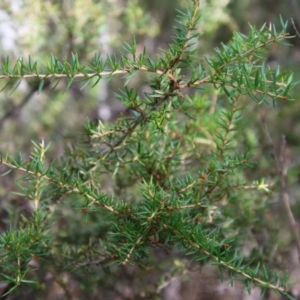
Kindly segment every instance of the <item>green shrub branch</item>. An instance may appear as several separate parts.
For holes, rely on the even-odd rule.
[[[61,61],[52,54],[43,65],[29,57],[28,62],[21,58],[13,65],[8,57],[0,66],[0,78],[4,83],[2,90],[17,89],[21,80],[33,79],[39,82],[38,92],[42,91],[46,80],[53,82],[54,88],[65,77],[65,92],[78,79],[86,85],[94,86],[103,78],[110,79],[118,75],[124,76],[124,89],[115,96],[133,113],[129,118],[123,117],[113,124],[86,122],[84,128],[88,141],[72,150],[67,149],[61,161],[47,164],[46,153],[49,147],[42,142],[34,145],[34,151],[28,161],[23,162],[22,157],[14,158],[7,155],[2,156],[1,163],[10,169],[22,171],[25,175],[19,182],[21,190],[18,194],[33,203],[32,217],[23,219],[18,230],[10,230],[0,235],[1,281],[14,284],[11,291],[21,283],[27,283],[28,264],[33,256],[43,257],[45,261],[59,260],[67,266],[72,259],[77,268],[99,263],[103,268],[111,264],[135,264],[149,270],[149,251],[153,246],[167,250],[178,249],[194,260],[215,264],[229,273],[231,282],[236,279],[245,281],[249,292],[252,284],[260,286],[263,293],[267,288],[288,296],[287,279],[269,271],[263,264],[255,265],[240,254],[235,245],[235,237],[220,225],[230,217],[225,214],[223,202],[251,191],[257,195],[267,192],[274,185],[258,181],[249,185],[242,170],[251,166],[250,153],[241,153],[237,144],[242,128],[243,98],[250,97],[259,103],[280,100],[292,100],[291,91],[295,85],[292,73],[282,73],[279,67],[275,70],[266,67],[263,57],[269,46],[275,43],[281,44],[288,37],[287,24],[282,21],[282,29],[278,34],[275,27],[255,29],[252,25],[248,36],[234,32],[232,42],[217,49],[215,58],[199,57],[199,35],[197,27],[200,17],[199,2],[195,0],[191,9],[185,13],[179,12],[179,25],[168,49],[153,60],[145,48],[141,53],[137,53],[135,40],[132,46],[126,43],[123,47],[127,53],[119,59],[109,56],[104,61],[97,53],[92,64],[81,65],[76,55],[71,53],[71,61]],[[95,212],[100,220],[97,229],[102,233],[96,248],[88,250],[87,259],[79,253],[86,245],[80,242],[75,246],[59,238],[53,229],[56,221],[56,207],[68,201],[74,202],[89,222]],[[130,87],[130,80],[142,71],[148,75],[148,85],[151,91],[140,96],[138,89]],[[226,105],[218,107],[214,115],[210,112],[209,89],[215,89],[221,97],[228,99]],[[101,185],[108,177],[112,182],[114,193],[108,193]],[[214,216],[215,210],[220,215]]]

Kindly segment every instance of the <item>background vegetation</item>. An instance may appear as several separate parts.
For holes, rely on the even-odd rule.
[[[65,252],[53,256],[57,260],[46,264],[42,258],[32,258],[32,268],[39,267],[31,280],[39,280],[39,284],[22,285],[7,297],[13,299],[34,297],[44,299],[139,299],[209,299],[213,297],[242,299],[247,297],[242,287],[238,285],[233,289],[221,285],[217,280],[213,268],[206,267],[202,269],[199,282],[199,266],[188,263],[190,257],[183,257],[181,252],[166,253],[162,248],[153,250],[153,269],[146,271],[140,268],[125,266],[100,269],[93,249],[105,233],[106,224],[99,221],[97,214],[92,211],[86,214],[80,199],[56,203],[60,198],[50,200],[51,190],[44,197],[50,204],[50,211],[56,214],[56,223],[52,229],[54,241],[72,245]],[[153,59],[163,49],[167,49],[174,31],[176,10],[190,6],[190,1],[82,1],[7,1],[3,0],[0,5],[0,62],[4,62],[8,54],[12,62],[20,56],[26,57],[30,56],[44,63],[46,55],[52,54],[62,60],[72,61],[71,53],[76,53],[81,64],[89,64],[97,52],[105,59],[106,54],[119,56],[127,51],[121,47],[126,42],[131,44],[135,36],[137,52],[142,52],[144,45]],[[256,181],[266,188],[258,195],[252,191],[237,193],[231,204],[223,207],[224,215],[218,215],[218,207],[211,207],[211,230],[215,226],[222,228],[224,236],[233,236],[239,228],[239,241],[236,247],[249,258],[262,262],[272,269],[289,272],[292,276],[291,282],[297,282],[298,264],[295,242],[291,233],[288,216],[283,209],[279,171],[274,162],[276,157],[287,170],[287,191],[295,218],[299,218],[299,123],[298,102],[277,102],[277,109],[272,108],[273,103],[259,105],[245,97],[242,101],[246,105],[239,119],[240,134],[234,137],[233,148],[240,151],[251,150],[253,163],[250,169],[236,175],[238,181]],[[44,162],[49,165],[54,159],[60,160],[64,153],[80,157],[82,148],[75,146],[85,142],[83,124],[88,131],[99,118],[104,122],[113,123],[122,115],[132,118],[132,112],[121,103],[115,93],[123,84],[121,80],[113,79],[107,82],[102,80],[93,88],[81,88],[83,83],[74,83],[68,88],[68,81],[60,81],[54,90],[51,83],[46,81],[39,94],[35,92],[41,87],[38,82],[22,81],[16,90],[6,89],[0,94],[1,153],[16,156],[21,152],[25,161],[30,156],[34,148],[32,140],[36,143],[36,149],[41,149],[40,141],[52,142]],[[201,8],[199,55],[213,56],[213,49],[230,40],[234,30],[249,34],[248,22],[259,28],[265,23],[271,22],[280,28],[279,13],[285,21],[293,17],[296,27],[300,20],[297,5],[292,1],[202,1]],[[206,95],[198,98],[196,110],[208,119],[201,120],[201,125],[190,122],[190,131],[186,132],[173,120],[169,129],[174,137],[201,131],[198,141],[202,151],[209,153],[214,146],[211,136],[217,126],[215,121],[228,106],[223,95],[212,88]],[[32,206],[24,196],[12,193],[21,190],[14,184],[22,174],[16,171],[9,174],[1,179],[0,230],[16,229],[32,215]],[[112,179],[103,175],[101,184],[105,191],[127,200],[138,199],[142,194],[131,184],[137,181],[134,170],[124,169]],[[274,44],[267,55],[267,65],[275,70],[279,64],[282,71],[293,69],[297,81],[299,59],[299,37],[289,40],[294,47],[285,47]],[[129,85],[140,88],[141,93],[147,92],[147,77],[133,78]],[[82,160],[71,164],[70,174],[82,169]],[[184,167],[193,174],[196,154]],[[162,180],[163,173],[156,173],[156,183]],[[290,21],[288,31],[295,35],[295,30]],[[286,136],[287,147],[283,147],[282,135]],[[264,296],[270,299],[277,296],[268,293]],[[158,167],[150,158],[146,163]],[[297,99],[297,86],[292,95]],[[292,292],[297,295],[297,284]],[[93,124],[84,122],[88,117]],[[155,137],[148,145],[155,144]],[[243,204],[239,206],[239,199],[243,199]],[[256,297],[253,289],[252,300]],[[3,166],[3,172],[9,170]],[[149,170],[149,176],[155,174]],[[77,260],[74,266],[74,256]]]

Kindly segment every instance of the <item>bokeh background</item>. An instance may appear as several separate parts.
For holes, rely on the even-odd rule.
[[[126,51],[122,48],[123,42],[132,43],[136,38],[138,51],[142,50],[144,45],[153,57],[163,49],[167,48],[173,34],[177,9],[184,10],[192,1],[182,0],[1,0],[0,5],[0,65],[9,55],[12,65],[19,56],[27,60],[29,56],[47,65],[47,57],[51,54],[62,60],[70,60],[72,52],[77,54],[81,64],[90,63],[97,52],[105,59],[107,54],[119,56]],[[20,153],[26,158],[33,148],[31,141],[40,142],[43,138],[46,143],[51,142],[48,160],[59,159],[67,147],[73,147],[80,139],[86,117],[94,121],[113,122],[126,110],[113,94],[124,84],[122,80],[114,79],[108,82],[102,80],[93,88],[82,88],[83,84],[79,82],[75,83],[66,91],[67,82],[61,81],[55,89],[47,81],[42,92],[37,94],[38,83],[22,81],[15,91],[13,86],[0,93],[0,152],[12,155]],[[25,287],[6,299],[91,299],[144,299],[142,286],[153,286],[163,278],[157,299],[176,300],[185,299],[258,299],[259,291],[253,290],[252,295],[248,296],[240,284],[233,288],[221,283],[213,268],[188,269],[185,263],[175,257],[161,266],[160,275],[141,274],[139,270],[122,268],[114,278],[92,280],[84,295],[79,287],[82,279],[63,269],[60,274],[49,271],[41,276],[43,283],[38,289]],[[282,70],[294,70],[294,81],[300,80],[300,39],[295,30],[295,26],[300,32],[300,0],[295,0],[201,0],[201,19],[198,30],[202,33],[199,44],[199,59],[214,55],[214,48],[231,40],[233,30],[247,34],[250,24],[259,28],[264,25],[275,24],[280,31],[280,19],[289,20],[289,34],[296,37],[287,41],[291,46],[273,45],[266,57],[266,64],[273,69],[280,65]],[[296,102],[278,102],[275,109],[272,103],[258,105],[250,99],[243,116],[248,125],[249,142],[256,148],[253,160],[257,162],[249,172],[249,180],[264,178],[271,181],[276,174],[263,129],[262,116],[265,118],[276,150],[279,146],[282,135],[286,136],[288,151],[288,188],[294,215],[300,220],[300,121],[299,86],[293,92]],[[279,200],[280,196],[275,187],[270,210],[268,215],[270,226],[265,230],[253,228],[248,238],[260,248],[266,240],[272,240],[272,246],[267,254],[270,264],[283,271],[288,270],[296,284],[299,270],[294,243],[285,214]],[[26,200],[11,193],[17,189],[15,180],[21,175],[16,172],[0,179],[0,231],[16,227],[21,214],[29,210]],[[68,283],[70,294],[66,294],[57,282],[56,277]],[[132,85],[144,85],[145,78],[133,79]],[[265,295],[271,299],[280,299],[277,295]],[[2,80],[0,84],[1,89],[6,83]],[[71,216],[66,212],[66,218]]]

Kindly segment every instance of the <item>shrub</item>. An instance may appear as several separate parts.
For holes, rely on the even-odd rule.
[[[10,229],[0,235],[1,280],[9,286],[8,294],[22,283],[35,284],[37,289],[40,276],[50,270],[56,274],[64,269],[81,283],[81,288],[87,293],[98,284],[111,287],[112,279],[107,273],[119,274],[121,267],[134,265],[149,273],[160,269],[154,251],[174,252],[198,264],[210,263],[218,266],[221,272],[228,272],[230,281],[243,280],[249,292],[253,283],[261,288],[262,294],[269,288],[287,296],[286,276],[280,277],[268,269],[272,266],[262,264],[263,258],[257,252],[247,256],[240,254],[250,228],[256,223],[261,228],[265,225],[263,215],[269,206],[271,184],[261,179],[249,183],[249,169],[254,163],[251,158],[257,143],[247,130],[248,124],[243,115],[251,98],[259,105],[271,102],[292,100],[290,92],[294,85],[291,73],[269,68],[263,60],[268,49],[274,44],[283,44],[288,35],[286,23],[281,20],[282,28],[278,33],[274,26],[257,29],[251,25],[248,36],[235,32],[230,43],[216,50],[215,58],[204,57],[201,53],[197,24],[200,18],[198,1],[194,0],[191,10],[180,12],[173,42],[155,58],[148,54],[146,47],[138,53],[135,40],[131,45],[124,43],[125,54],[118,58],[109,55],[105,60],[95,53],[94,62],[82,66],[74,53],[70,61],[61,61],[52,54],[43,65],[32,59],[18,59],[14,65],[7,57],[0,70],[0,79],[6,82],[2,90],[17,89],[20,81],[33,79],[40,93],[46,84],[55,87],[62,80],[67,80],[66,91],[78,80],[85,86],[93,87],[101,80],[122,77],[124,88],[115,95],[126,108],[126,113],[113,123],[85,121],[83,135],[77,145],[66,147],[63,157],[50,163],[46,158],[50,144],[33,142],[34,150],[28,160],[23,161],[22,156],[14,157],[3,155],[1,161],[10,171],[17,170],[25,173],[18,183],[20,188],[18,194],[31,204],[32,210],[28,215],[23,214],[17,229]],[[155,289],[142,286],[147,297],[156,297]],[[67,298],[70,292],[64,281],[58,277],[57,281],[65,291]],[[92,273],[88,281],[84,270]]]

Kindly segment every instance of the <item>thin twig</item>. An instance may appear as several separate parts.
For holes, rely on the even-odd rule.
[[[76,193],[77,194],[83,194],[83,192],[78,188],[71,185],[66,184],[59,180],[59,174],[56,179],[50,177],[45,174],[39,174],[24,167],[14,165],[13,163],[8,162],[2,157],[0,157],[0,164],[6,165],[8,167],[12,169],[17,169],[25,173],[35,176],[39,176],[47,181],[55,184],[61,188],[67,190],[66,194]],[[94,196],[89,194],[85,194],[85,197],[89,199],[91,202],[87,205],[90,206],[93,204],[100,206],[105,209],[117,215],[121,214],[111,206],[105,204],[97,200],[100,200]]]
[[[300,24],[300,11],[299,7],[297,3],[297,0],[290,0],[293,11],[296,16],[296,21],[299,26]],[[292,21],[292,25],[294,21],[293,20],[293,19],[291,19]],[[296,28],[295,30],[297,31]]]
[[[275,162],[276,171],[280,179],[280,184],[282,199],[289,221],[296,243],[298,254],[298,258],[300,262],[300,242],[299,227],[296,221],[291,208],[290,203],[289,195],[287,189],[287,172],[288,166],[287,168],[288,161],[286,144],[286,140],[283,134],[281,138],[280,149],[279,153],[276,153],[274,144],[268,129],[265,114],[262,117],[262,122],[264,126],[265,133],[269,146],[271,150],[271,154]]]
[[[297,36],[300,38],[300,35],[298,31],[294,22],[293,18],[291,18],[291,22],[293,27],[295,31]]]
[[[234,272],[240,275],[256,284],[260,286],[269,288],[274,290],[285,295],[288,293],[284,286],[280,286],[279,284],[273,284],[257,277],[252,274],[254,273],[249,274],[246,268],[237,268],[230,260],[229,262],[219,258],[221,257],[212,253],[211,249],[208,249],[202,245],[192,240],[187,238],[187,236],[178,231],[171,227],[167,224],[164,224],[164,227],[175,233],[179,237],[184,241],[184,245],[189,249],[197,249],[199,253],[203,253],[206,256],[215,261],[217,265],[225,267],[229,270]]]
[[[31,89],[28,92],[23,98],[21,102],[17,105],[10,107],[0,119],[0,127],[1,129],[3,125],[6,120],[12,117],[16,116],[20,113],[22,109],[32,98],[33,94],[37,91],[38,87],[38,84],[34,85],[33,85]],[[48,80],[47,80],[44,85],[44,89],[45,89],[50,85],[50,81]]]

